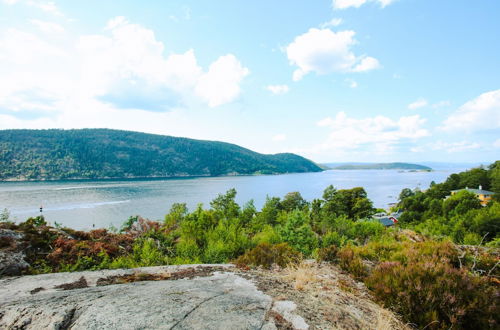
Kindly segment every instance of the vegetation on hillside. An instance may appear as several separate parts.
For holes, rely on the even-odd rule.
[[[460,173],[450,175],[445,182],[438,184],[431,183],[429,189],[423,192],[404,189],[399,196],[400,201],[397,207],[404,212],[400,218],[400,223],[419,232],[435,238],[449,237],[455,242],[461,244],[476,244],[485,243],[500,246],[500,205],[499,201],[500,185],[500,161],[496,161],[487,168],[476,168]],[[494,202],[483,208],[473,192],[462,191],[450,196],[452,190],[457,190],[467,188],[476,188],[480,186],[484,189],[497,193],[493,196]]]
[[[321,171],[321,167],[302,157],[287,153],[272,155],[260,154],[233,144],[211,141],[204,141],[134,132],[105,129],[51,130],[0,130],[0,180],[43,180],[66,179],[130,178],[192,176],[209,176],[251,174],[268,174]]]
[[[381,170],[412,170],[429,171],[433,170],[430,167],[422,165],[417,164],[405,163],[401,163],[395,162],[397,163],[382,163],[360,164],[349,164],[336,166],[332,166],[333,169],[340,170],[369,170],[367,169],[374,170],[372,169]]]
[[[405,211],[396,227],[386,228],[370,217],[375,211],[363,188],[337,190],[331,186],[326,188],[322,197],[308,202],[297,192],[288,193],[284,198],[269,197],[261,210],[257,210],[252,201],[242,206],[235,202],[236,191],[232,189],[214,199],[208,209],[199,206],[190,213],[185,204],[175,204],[161,222],[150,221],[137,216],[129,218],[118,233],[102,229],[84,232],[46,226],[43,218],[33,218],[21,224],[10,223],[4,214],[0,228],[22,231],[31,245],[26,251],[31,273],[194,263],[221,263],[232,261],[243,268],[258,266],[267,267],[297,263],[305,257],[334,263],[366,284],[376,300],[400,314],[406,321],[420,328],[433,329],[499,328],[500,268],[499,232],[500,204],[496,199],[483,208],[468,194],[459,194],[455,197],[444,199],[452,189],[482,184],[484,188],[499,192],[499,161],[486,168],[480,168],[450,176],[446,182],[434,185],[425,192],[402,190],[399,206]]]

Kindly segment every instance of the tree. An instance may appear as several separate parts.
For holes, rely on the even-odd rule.
[[[314,232],[311,228],[308,222],[307,217],[302,211],[295,210],[289,213],[287,220],[285,224],[279,231],[281,238],[291,246],[304,254],[309,255],[318,245],[318,241]]]
[[[235,198],[237,193],[235,189],[233,188],[229,190],[224,195],[220,194],[210,203],[211,207],[217,212],[221,214],[224,218],[229,219],[238,217],[240,210],[239,205],[235,202]]]
[[[408,197],[410,197],[414,195],[415,194],[412,190],[408,188],[404,188],[399,195],[399,201],[401,201]]]
[[[291,192],[286,194],[281,203],[282,209],[288,212],[295,210],[301,210],[305,208],[308,204],[306,200],[302,198],[301,194],[298,192]]]
[[[468,191],[464,190],[460,191],[446,199],[443,203],[443,214],[449,218],[454,215],[462,215],[467,213],[468,211],[481,208],[481,204],[479,200],[476,195]]]

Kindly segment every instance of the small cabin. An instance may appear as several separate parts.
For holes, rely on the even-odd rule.
[[[482,186],[479,186],[478,189],[472,189],[467,187],[464,189],[453,190],[451,191],[451,195],[453,195],[461,191],[468,191],[476,195],[476,196],[480,201],[482,206],[486,206],[492,199],[492,198],[495,193],[490,191],[484,190],[483,191]]]
[[[379,222],[386,227],[390,227],[395,225],[398,221],[396,217],[393,215],[387,215],[383,216],[374,216],[373,219]]]

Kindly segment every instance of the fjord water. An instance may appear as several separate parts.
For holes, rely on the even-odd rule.
[[[320,198],[324,189],[330,184],[339,189],[363,186],[376,207],[386,208],[388,203],[395,202],[402,188],[415,188],[426,189],[432,180],[438,183],[444,181],[450,174],[460,172],[466,168],[447,168],[429,172],[403,172],[395,170],[332,170],[316,173],[309,173],[263,176],[243,176],[148,180],[122,180],[30,182],[0,182],[0,210],[7,208],[16,221],[24,221],[27,217],[39,215],[39,207],[43,205],[43,214],[51,224],[58,223],[75,229],[106,228],[112,225],[119,227],[130,215],[139,215],[154,220],[163,219],[173,203],[185,202],[191,211],[201,202],[207,207],[212,199],[231,188],[235,188],[238,193],[236,200],[241,205],[252,199],[259,210],[268,195],[282,197],[288,192],[299,191],[306,200],[310,201],[315,198]]]

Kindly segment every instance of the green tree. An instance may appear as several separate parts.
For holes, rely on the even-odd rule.
[[[280,235],[284,241],[297,250],[309,256],[318,245],[318,241],[314,232],[311,228],[308,222],[308,217],[302,211],[296,210],[288,214],[287,221],[284,226],[280,230]]]
[[[211,206],[217,213],[222,214],[222,217],[229,219],[238,217],[240,210],[239,205],[235,202],[235,198],[237,193],[235,189],[233,188],[226,192],[226,194],[219,194],[210,204]]]
[[[287,212],[289,212],[295,210],[302,210],[308,205],[307,201],[303,198],[299,192],[289,192],[291,193],[287,193],[281,202],[281,208]]]
[[[478,198],[472,193],[468,191],[464,190],[465,191],[460,191],[446,199],[443,203],[443,213],[446,217],[450,218],[454,215],[462,215],[467,213],[468,211],[481,208],[481,204]]]

